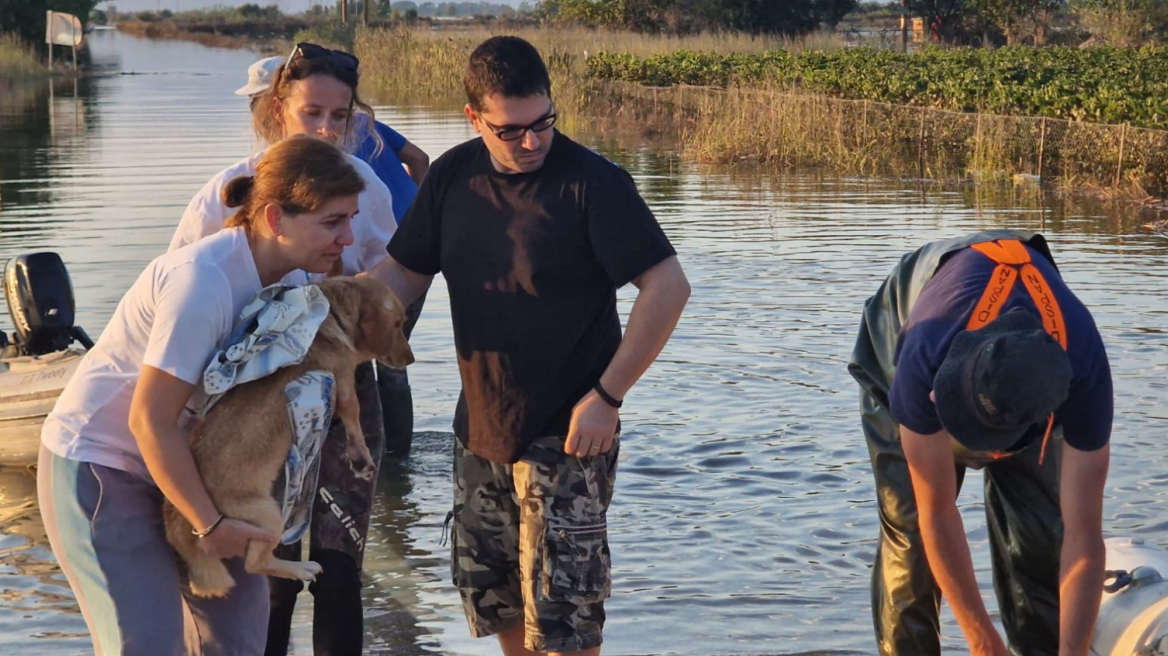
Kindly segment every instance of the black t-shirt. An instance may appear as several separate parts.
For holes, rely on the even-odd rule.
[[[543,166],[532,173],[505,174],[496,171],[481,137],[457,146],[435,161],[387,249],[393,258],[412,271],[432,275],[441,272],[447,281],[462,385],[453,431],[473,453],[495,462],[516,462],[536,436],[566,435],[572,409],[605,370],[622,340],[615,291],[675,252],[626,170],[557,132]]]

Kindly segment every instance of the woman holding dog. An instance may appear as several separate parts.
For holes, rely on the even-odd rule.
[[[229,337],[239,312],[260,290],[296,270],[317,274],[330,271],[354,238],[350,223],[365,183],[338,148],[319,140],[297,137],[271,147],[257,163],[254,176],[241,176],[224,185],[223,204],[237,210],[224,230],[193,245],[170,252],[152,261],[120,302],[105,332],[85,357],[44,424],[37,489],[49,542],[80,604],[99,655],[259,654],[264,651],[269,598],[265,577],[244,573],[241,558],[250,540],[276,541],[279,537],[218,512],[200,478],[179,420],[209,361]],[[226,559],[237,585],[224,597],[204,599],[187,594],[177,557],[164,536],[162,514],[164,496],[191,522],[204,552]]]
[[[332,656],[360,656],[364,635],[360,577],[365,543],[371,516],[377,469],[386,446],[377,379],[372,366],[360,366],[355,375],[361,414],[360,422],[374,460],[373,472],[355,470],[347,457],[345,431],[338,424],[330,432],[322,449],[318,487],[311,521],[309,558],[323,566],[323,572],[309,588],[314,596],[314,647],[317,653]],[[263,141],[274,145],[294,135],[309,135],[340,146],[350,137],[355,107],[373,117],[373,111],[358,98],[358,59],[351,54],[300,42],[274,74],[270,86],[255,99],[252,113],[254,130]],[[353,222],[355,243],[344,249],[337,272],[350,275],[369,270],[387,258],[386,246],[396,227],[390,193],[367,163],[348,155],[348,162],[363,178],[366,190],[358,199],[360,210]],[[262,153],[235,164],[212,178],[190,203],[172,241],[171,250],[217,233],[230,211],[220,201],[220,190],[231,177],[249,174]],[[300,581],[272,578],[268,654],[283,656],[287,653],[295,601],[303,586]],[[287,561],[301,558],[300,542],[277,547],[276,556]],[[299,285],[316,279],[312,271],[290,273],[283,282]]]

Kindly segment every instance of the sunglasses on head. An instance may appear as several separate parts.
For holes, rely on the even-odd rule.
[[[284,70],[286,74],[292,63],[299,59],[311,60],[330,57],[343,68],[354,72],[358,71],[359,59],[350,53],[339,50],[329,49],[313,43],[302,42],[295,45],[284,65]]]

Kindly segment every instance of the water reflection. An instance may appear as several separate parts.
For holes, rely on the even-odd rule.
[[[13,85],[0,93],[0,185],[0,228],[1,232],[19,231],[23,228],[36,230],[38,226],[23,226],[7,220],[2,208],[6,206],[43,204],[53,201],[50,187],[46,184],[56,169],[70,165],[76,156],[75,144],[83,140],[86,132],[95,128],[96,115],[93,109],[93,80],[87,79],[53,79]]]
[[[67,583],[53,561],[36,502],[36,480],[33,472],[24,468],[0,469],[0,652],[12,656],[32,656],[36,654],[83,654],[91,652],[87,631]]]
[[[1027,186],[995,189],[829,176],[819,172],[717,169],[685,163],[669,152],[584,135],[575,136],[629,169],[678,249],[693,283],[694,295],[672,343],[632,394],[624,415],[626,432],[612,517],[615,583],[609,608],[608,653],[700,655],[823,651],[872,654],[867,583],[878,528],[866,451],[858,428],[857,391],[845,369],[863,303],[902,254],[931,239],[988,227],[1045,228],[1066,279],[1094,312],[1111,358],[1117,393],[1113,467],[1105,508],[1107,531],[1164,543],[1168,496],[1168,454],[1159,448],[1168,384],[1168,312],[1162,300],[1168,277],[1168,240],[1138,231],[1145,219],[1126,206],[1041,194]],[[79,91],[83,130],[51,140],[45,119],[23,115],[49,110],[35,94],[0,112],[0,126],[31,125],[35,135],[9,141],[20,129],[6,127],[0,155],[0,259],[38,247],[60,251],[72,270],[82,324],[95,336],[144,263],[163,251],[187,201],[212,174],[251,151],[245,103],[232,95],[253,55],[106,33],[93,38],[94,54],[137,74],[100,76]],[[451,416],[458,390],[445,285],[437,284],[412,340],[417,362],[411,370],[419,434],[409,461],[385,465],[366,562],[367,642],[374,653],[495,654],[494,642],[470,640],[439,538],[450,495]],[[39,534],[30,475],[0,471],[0,518],[0,653],[74,654],[81,640],[42,638],[84,632]],[[378,107],[384,119],[433,156],[473,135],[461,114],[416,108]],[[978,575],[992,604],[984,517],[975,471],[958,501],[973,544]],[[311,598],[304,596],[294,634],[298,654],[308,653]],[[949,615],[944,616],[945,649],[962,649],[958,630]],[[54,105],[69,116],[71,95],[54,89]],[[620,306],[627,313],[632,295],[625,291]]]

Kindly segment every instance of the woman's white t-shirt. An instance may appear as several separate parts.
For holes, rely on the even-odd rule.
[[[341,258],[343,274],[351,275],[370,270],[387,257],[387,245],[397,226],[392,207],[392,198],[388,189],[367,163],[350,155],[346,155],[349,162],[363,179],[366,189],[358,195],[358,214],[354,216],[351,224],[355,242],[343,250]],[[173,251],[219,231],[236,210],[226,206],[222,199],[222,193],[227,184],[236,177],[254,175],[258,163],[264,155],[262,151],[225,169],[211,179],[190,202],[170,243],[169,250]],[[283,280],[291,284],[303,284],[310,279],[316,281],[324,276],[318,274],[308,279],[304,271],[293,271]]]
[[[244,229],[234,227],[153,260],[121,300],[98,342],[85,356],[44,423],[41,442],[52,452],[67,459],[94,463],[133,473],[147,481],[152,481],[129,425],[130,405],[143,365],[152,366],[193,385],[201,384],[204,368],[230,336],[237,315],[263,289]]]

